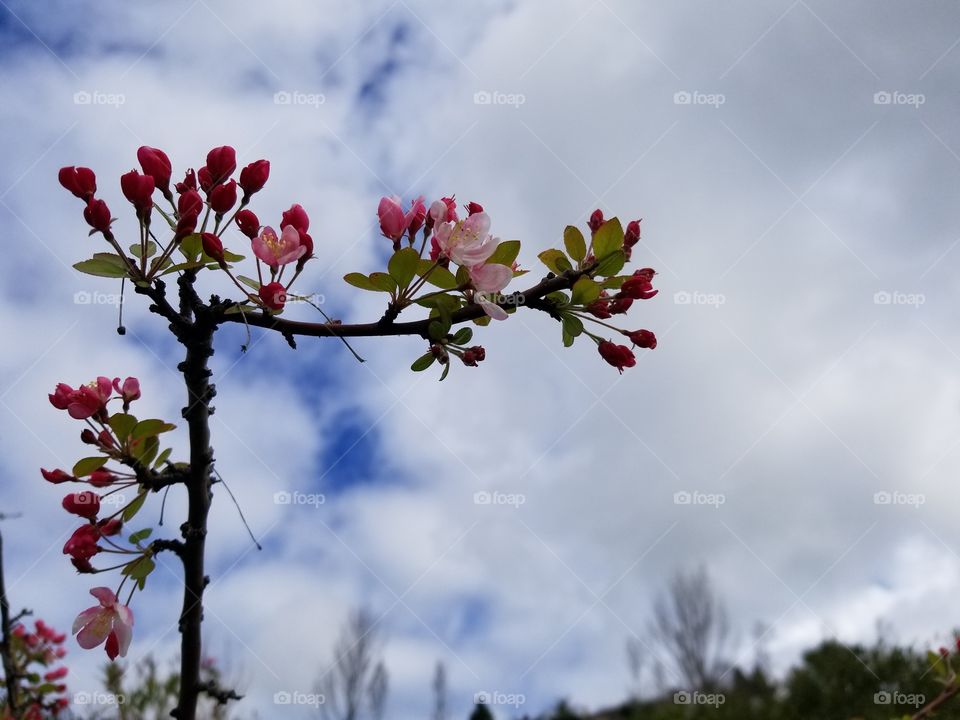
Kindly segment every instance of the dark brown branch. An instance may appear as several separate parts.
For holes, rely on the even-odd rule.
[[[911,720],[922,720],[931,716],[945,704],[960,692],[960,685],[955,681],[946,687],[935,699],[911,716]]]
[[[214,681],[210,680],[200,684],[199,689],[217,701],[217,704],[224,705],[231,700],[241,700],[244,696],[237,694],[235,690],[222,688]]]
[[[222,322],[245,322],[249,325],[279,331],[285,336],[342,337],[364,337],[412,335],[427,338],[430,319],[398,323],[391,321],[386,317],[377,322],[356,324],[324,323],[315,323],[282,319],[272,315],[249,313],[243,317],[237,314],[223,315]],[[570,289],[577,280],[594,268],[578,271],[568,271],[558,276],[550,276],[527,290],[506,295],[499,304],[503,307],[529,307],[547,312],[553,316],[553,304],[543,299],[551,293]],[[473,304],[461,309],[452,315],[452,323],[457,324],[477,319],[485,315],[481,306]]]
[[[0,638],[0,653],[4,671],[7,694],[7,707],[12,717],[16,717],[18,713],[18,674],[13,657],[10,643],[11,639],[12,623],[10,618],[9,603],[5,587],[2,554],[2,534],[0,534],[0,623],[2,623],[2,638]]]
[[[137,481],[147,489],[154,492],[158,492],[163,489],[172,485],[186,483],[190,477],[190,469],[173,466],[165,468],[161,471],[156,471],[149,468],[145,468],[141,465],[136,465],[133,469],[136,475]]]

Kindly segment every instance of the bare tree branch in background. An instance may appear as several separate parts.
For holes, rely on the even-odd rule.
[[[687,574],[681,572],[673,577],[666,592],[659,598],[654,607],[654,615],[649,631],[654,643],[662,651],[656,655],[668,658],[671,668],[662,668],[672,677],[677,677],[685,683],[685,689],[704,689],[716,687],[730,666],[727,658],[729,634],[728,614],[721,598],[716,594],[706,570],[702,568]]]
[[[381,656],[382,645],[373,615],[364,608],[351,613],[335,645],[333,663],[318,679],[317,691],[324,696],[324,702],[318,707],[323,720],[380,720],[383,716],[388,690],[388,675]]]
[[[433,682],[432,686],[434,695],[434,708],[432,716],[432,720],[446,720],[447,690],[447,681],[446,668],[442,661],[438,661],[436,664]]]
[[[646,664],[646,656],[643,644],[639,638],[633,637],[628,637],[626,643],[626,654],[628,669],[631,680],[631,685],[629,691],[631,699],[637,700],[641,697],[642,689],[642,678],[645,662]]]

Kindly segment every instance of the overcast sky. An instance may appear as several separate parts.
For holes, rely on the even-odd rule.
[[[424,717],[434,662],[448,665],[453,716],[464,718],[476,692],[523,693],[521,712],[537,713],[564,695],[591,708],[619,701],[628,688],[623,642],[645,635],[652,600],[674,572],[706,565],[732,611],[741,661],[752,662],[754,623],[769,625],[764,643],[779,671],[820,639],[871,640],[880,620],[903,642],[938,644],[960,622],[956,470],[960,461],[960,366],[957,190],[960,179],[960,9],[951,1],[630,2],[626,0],[477,1],[461,8],[429,0],[246,3],[180,0],[163,4],[1,1],[0,6],[0,122],[5,140],[0,176],[0,217],[4,231],[0,453],[2,509],[25,515],[4,525],[9,594],[62,630],[89,601],[90,578],[75,575],[59,549],[75,525],[59,506],[61,491],[42,481],[38,467],[69,466],[83,451],[75,427],[45,401],[56,381],[79,384],[99,374],[141,377],[146,412],[176,420],[184,397],[175,368],[181,352],[139,297],[127,296],[125,338],[115,334],[115,282],[79,275],[69,266],[102,248],[55,177],[61,165],[90,165],[129,242],[137,232],[117,181],[142,143],[166,149],[178,171],[199,166],[210,147],[231,143],[245,162],[270,158],[272,178],[252,207],[266,223],[295,201],[310,212],[317,254],[300,287],[324,294],[327,311],[346,320],[375,320],[382,301],[344,285],[345,272],[380,270],[390,248],[375,227],[379,196],[456,195],[485,205],[497,236],[524,241],[521,263],[539,274],[537,252],[558,244],[565,224],[583,224],[594,207],[625,220],[643,216],[643,239],[633,258],[658,270],[659,297],[634,306],[628,324],[656,331],[660,345],[621,377],[585,341],[565,351],[555,322],[528,311],[476,334],[488,355],[480,369],[454,368],[447,381],[408,371],[422,344],[410,339],[358,340],[362,367],[335,341],[302,342],[295,353],[281,339],[256,332],[245,356],[239,327],[220,333],[214,363],[219,391],[212,427],[217,461],[265,550],[256,552],[225,493],[217,492],[212,518],[205,640],[247,697],[240,709],[267,717],[309,717],[309,708],[273,705],[275,692],[309,692],[351,607],[371,607],[387,639],[391,718]],[[136,629],[130,657],[175,655],[180,572],[168,559],[135,602]],[[83,652],[70,640],[71,692],[93,691],[103,651]],[[520,507],[476,504],[475,492],[521,493]],[[324,494],[323,505],[274,503],[282,491]],[[168,502],[168,532],[175,535],[184,506],[175,491]]]

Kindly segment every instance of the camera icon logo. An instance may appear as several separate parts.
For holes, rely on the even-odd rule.
[[[291,504],[292,500],[292,494],[288,491],[281,491],[274,493],[273,498],[274,504],[281,505],[287,505]]]
[[[885,91],[879,91],[875,93],[873,98],[874,104],[881,105],[887,105],[891,104],[892,100],[892,93]]]
[[[87,105],[91,104],[92,100],[92,96],[90,92],[84,91],[79,91],[73,94],[73,100],[74,104],[81,105]]]
[[[274,104],[279,105],[290,105],[292,100],[292,96],[290,92],[284,91],[279,91],[274,93],[273,100]]]
[[[887,491],[879,491],[874,494],[874,503],[878,505],[888,505],[892,503],[892,494]]]
[[[74,304],[81,305],[88,305],[92,303],[92,294],[87,291],[78,291],[73,295]]]
[[[482,90],[474,93],[473,100],[475,105],[488,105],[492,103],[492,94],[488,91]]]
[[[691,704],[692,700],[691,692],[683,691],[679,691],[674,694],[674,703],[680,705],[687,705]]]
[[[691,504],[692,500],[692,494],[688,491],[679,491],[673,494],[674,503],[678,505],[687,505]]]
[[[280,691],[274,694],[273,699],[274,704],[283,705],[289,705],[292,701],[292,697],[290,693],[285,691]]]
[[[474,504],[479,505],[487,505],[491,504],[492,500],[492,496],[490,492],[486,491],[479,491],[473,494],[473,498]]]
[[[691,304],[692,298],[691,293],[687,291],[679,291],[674,294],[674,303],[678,305],[687,305]]]
[[[892,703],[892,694],[888,691],[880,691],[874,694],[874,703],[880,705],[888,705]]]
[[[480,691],[474,694],[474,704],[485,705],[490,704],[490,696],[488,692],[484,691]]]
[[[691,104],[692,100],[692,96],[690,92],[686,91],[679,91],[674,94],[673,98],[674,104],[681,105],[687,105]]]

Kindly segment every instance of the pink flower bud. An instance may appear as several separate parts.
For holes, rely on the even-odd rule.
[[[105,234],[109,232],[112,218],[110,211],[107,205],[103,200],[97,199],[91,199],[88,203],[83,212],[83,216],[86,222],[95,230]]]
[[[133,170],[121,176],[121,188],[124,195],[136,208],[138,216],[144,219],[149,217],[152,206],[152,194],[155,188],[154,179],[148,175],[143,175]]]
[[[203,210],[204,204],[203,200],[199,193],[194,189],[185,189],[180,195],[177,202],[178,211],[181,215],[190,214],[198,215]]]
[[[235,218],[235,223],[243,234],[252,240],[259,233],[260,225],[258,217],[251,211],[247,209],[243,209],[236,213]]]
[[[655,349],[657,345],[657,340],[655,334],[648,330],[643,329],[630,332],[622,331],[631,341],[637,347],[648,349]]]
[[[122,401],[127,404],[140,398],[141,394],[140,385],[138,379],[134,377],[127,377],[121,384],[119,377],[113,379],[112,387],[117,394],[121,396]]]
[[[287,225],[293,225],[296,229],[302,233],[306,233],[309,228],[309,218],[303,207],[299,204],[293,204],[288,211],[282,212],[282,219],[280,224],[281,232]]]
[[[469,215],[473,215],[484,211],[483,206],[478,203],[471,201],[465,206],[467,210]]]
[[[60,469],[57,469],[50,471],[41,468],[41,473],[44,478],[51,483],[58,484],[69,481],[73,481],[77,479]]]
[[[278,282],[271,282],[261,287],[258,292],[259,298],[267,308],[276,311],[282,310],[285,304],[287,296],[286,290],[282,284]]]
[[[597,232],[604,222],[604,218],[602,210],[596,209],[591,215],[588,222],[588,226],[593,233]]]
[[[181,194],[189,190],[198,190],[197,177],[195,171],[191,169],[185,173],[184,180],[175,186],[177,192]]]
[[[381,198],[377,211],[381,230],[384,236],[392,240],[397,244],[404,234],[408,225],[401,207],[399,197],[393,196]]]
[[[641,233],[640,222],[639,220],[633,220],[628,223],[624,235],[624,247],[628,249],[631,248],[639,242]]]
[[[213,233],[205,232],[201,236],[203,252],[210,257],[219,263],[223,264],[225,262],[224,257],[224,251],[222,243],[219,237]]]
[[[599,343],[598,350],[601,356],[611,365],[617,368],[621,374],[623,369],[633,367],[636,363],[635,357],[631,350],[625,346],[621,345],[617,345],[610,341],[604,340]]]
[[[106,487],[114,483],[117,478],[110,471],[99,469],[92,472],[89,477],[89,481],[91,485],[98,488]]]

